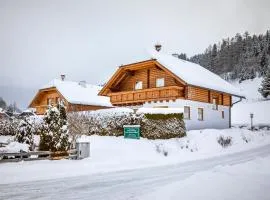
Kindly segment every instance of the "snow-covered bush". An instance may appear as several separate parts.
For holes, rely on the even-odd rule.
[[[221,136],[218,137],[217,142],[224,148],[225,148],[232,145],[232,137],[229,136],[227,137],[221,135]]]
[[[0,135],[8,135],[15,136],[18,129],[19,121],[20,120],[14,119],[9,119],[11,120],[7,119],[9,120],[1,120],[0,123]]]
[[[34,126],[34,120],[29,117],[27,117],[23,119],[22,118],[19,124],[17,132],[16,132],[14,140],[17,142],[27,144],[30,146],[30,150],[33,150],[34,138],[35,129]]]
[[[144,137],[150,139],[167,139],[171,138],[182,137],[186,135],[186,131],[185,126],[183,119],[183,115],[179,113],[174,113],[176,114],[144,114],[141,123],[141,131],[142,137]]]
[[[56,106],[58,107],[49,106],[49,107],[45,114],[43,127],[40,136],[40,144],[39,148],[40,150],[61,151],[67,151],[70,145],[68,131],[67,117],[65,108],[64,104],[61,102]]]
[[[98,134],[96,135],[113,136],[123,136],[123,125],[141,125],[141,136],[146,138],[153,139],[165,139],[177,137],[181,137],[185,135],[185,127],[184,122],[182,118],[182,114],[136,114],[132,109],[124,108],[115,108],[109,109],[87,112],[82,112],[78,114],[68,114],[69,127],[71,134],[75,134],[80,135],[84,134],[89,135]]]

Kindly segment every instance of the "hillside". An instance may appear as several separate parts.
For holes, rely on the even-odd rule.
[[[249,79],[244,81],[240,83],[239,82],[238,80],[231,82],[233,85],[241,89],[241,90],[245,95],[247,99],[242,100],[242,102],[235,104],[232,108],[232,124],[235,125],[250,124],[250,113],[254,113],[254,125],[261,125],[270,124],[270,100],[268,99],[269,100],[264,99],[258,91],[258,87],[259,88],[261,84],[262,78],[256,78],[253,80]],[[234,99],[235,102],[238,99]]]

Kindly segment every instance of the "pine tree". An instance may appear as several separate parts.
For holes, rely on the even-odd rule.
[[[5,109],[6,109],[7,105],[3,98],[1,96],[0,99],[0,108]]]
[[[43,129],[41,133],[40,140],[40,150],[60,151],[64,151],[68,150],[69,146],[69,140],[67,122],[66,110],[64,105],[63,102],[59,102],[56,107],[54,107],[50,105],[47,110],[44,117],[44,124]]]
[[[259,75],[261,76],[265,76],[267,72],[269,64],[269,59],[266,52],[264,50],[264,52],[261,58],[260,65]]]
[[[268,70],[268,71],[262,82],[261,87],[262,88],[258,88],[260,89],[258,90],[264,98],[267,98],[270,94],[270,70]]]
[[[33,120],[29,117],[25,117],[27,118],[22,119],[19,124],[17,132],[15,136],[14,140],[20,143],[24,143],[29,145],[31,151],[32,149],[33,151],[34,137],[34,129]]]

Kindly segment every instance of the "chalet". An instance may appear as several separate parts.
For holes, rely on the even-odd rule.
[[[61,75],[61,79],[54,79],[48,84],[42,87],[37,93],[28,107],[34,109],[35,113],[39,115],[43,115],[47,109],[48,105],[54,105],[61,100],[65,103],[68,112],[73,111],[83,111],[94,110],[113,107],[110,103],[109,98],[107,97],[98,96],[98,94],[101,89],[101,87],[94,85],[88,84],[84,81],[77,82],[69,81],[65,80],[65,76]]]
[[[173,56],[160,53],[159,49],[151,53],[151,59],[140,62],[120,66],[98,95],[110,97],[110,101],[113,106],[124,106],[138,108],[142,107],[151,108],[184,108],[184,118],[187,129],[218,128],[227,128],[231,126],[231,107],[234,103],[231,97],[236,97],[240,99],[244,98],[240,91],[229,83],[218,76],[199,65],[183,60],[177,58]]]

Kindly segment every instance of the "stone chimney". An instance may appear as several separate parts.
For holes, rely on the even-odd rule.
[[[66,77],[66,75],[65,74],[61,74],[61,80],[64,81]]]
[[[159,52],[161,49],[162,45],[158,43],[155,45],[156,52],[157,50]]]

